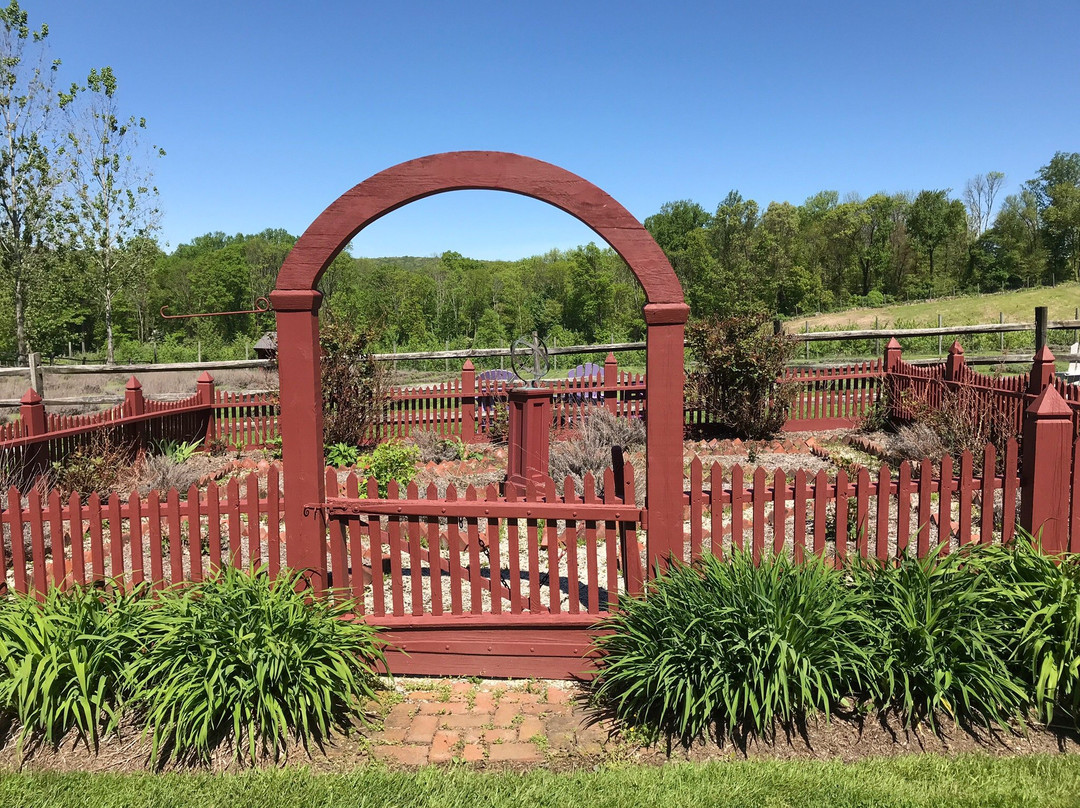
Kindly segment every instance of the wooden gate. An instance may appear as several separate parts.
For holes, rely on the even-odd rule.
[[[332,470],[327,472],[325,513],[329,524],[327,569],[329,589],[353,597],[365,620],[388,630],[388,669],[397,674],[565,677],[586,674],[592,627],[624,596],[642,591],[646,557],[636,531],[645,514],[635,503],[633,468],[627,463],[616,473],[609,469],[598,482],[589,474],[577,487],[572,479],[531,484],[519,499],[509,487],[504,495],[493,484],[479,491],[471,485],[459,492],[452,484],[440,491],[433,482],[422,493],[413,482],[402,492],[394,481],[382,493],[373,478],[362,484],[354,474],[341,481]]]

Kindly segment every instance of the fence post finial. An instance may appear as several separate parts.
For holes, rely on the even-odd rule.
[[[1035,355],[1029,379],[1028,394],[1037,395],[1052,384],[1056,370],[1056,360],[1053,354],[1047,346],[1043,345]]]
[[[1049,555],[1068,551],[1072,443],[1072,410],[1052,383],[1044,389],[1025,412],[1022,440],[1021,496],[1020,525],[1030,534],[1041,539],[1041,546]]]
[[[143,393],[142,386],[136,376],[132,375],[127,382],[125,386],[125,394],[124,411],[125,415],[140,415],[145,413],[145,399]]]
[[[886,372],[892,371],[901,360],[902,352],[901,346],[895,337],[891,337],[886,346],[884,354],[884,363]]]
[[[948,351],[948,356],[944,368],[944,380],[947,382],[954,382],[958,381],[961,375],[965,360],[964,350],[958,341],[954,341]]]

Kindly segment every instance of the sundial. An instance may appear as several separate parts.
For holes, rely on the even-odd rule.
[[[537,387],[539,382],[547,373],[549,369],[549,360],[547,347],[534,330],[530,336],[521,336],[511,344],[511,364],[516,375],[530,387]]]

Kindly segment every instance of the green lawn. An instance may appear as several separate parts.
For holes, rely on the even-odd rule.
[[[942,315],[945,325],[995,323],[999,318],[999,313],[1003,313],[1006,322],[1034,321],[1034,307],[1044,305],[1048,307],[1050,320],[1073,319],[1080,304],[1080,284],[1060,284],[1055,288],[1046,287],[1001,293],[949,298],[893,305],[876,308],[859,308],[819,315],[814,317],[792,317],[785,328],[788,332],[802,331],[807,320],[812,331],[846,327],[873,328],[876,317],[881,327],[892,325],[899,321],[920,326],[936,326],[938,313]]]
[[[87,806],[137,808],[155,806],[166,808],[228,806],[263,808],[315,806],[436,806],[491,807],[572,806],[603,808],[607,806],[754,806],[913,806],[1063,806],[1080,804],[1080,757],[1046,756],[999,758],[971,756],[949,759],[929,755],[864,761],[859,763],[746,761],[700,765],[681,764],[661,767],[628,766],[565,774],[537,771],[526,773],[484,773],[458,768],[397,772],[368,767],[349,774],[316,774],[294,769],[234,775],[169,774],[165,775],[11,774],[0,776],[0,804],[7,808],[57,806]]]

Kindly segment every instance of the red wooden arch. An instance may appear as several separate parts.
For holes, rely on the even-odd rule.
[[[339,252],[365,227],[393,210],[424,197],[455,190],[495,190],[521,194],[552,204],[577,218],[597,233],[626,261],[645,291],[647,302],[644,310],[647,326],[647,497],[650,564],[665,557],[682,537],[683,336],[688,311],[680,284],[664,254],[645,228],[608,194],[582,178],[552,164],[510,153],[471,151],[431,155],[396,165],[356,185],[326,208],[299,239],[281,267],[271,301],[277,317],[281,423],[283,442],[288,562],[292,567],[312,569],[314,583],[325,581],[325,526],[320,506],[325,500],[323,474],[321,392],[318,363],[318,280]]]

